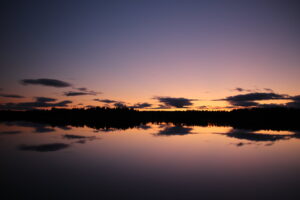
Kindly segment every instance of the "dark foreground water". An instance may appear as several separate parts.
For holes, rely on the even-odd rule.
[[[7,122],[0,124],[0,149],[1,167],[0,171],[1,199],[146,199],[242,199],[280,199],[284,200],[295,199],[300,200],[300,133],[293,131],[252,130],[237,130],[230,127],[224,127],[210,126],[206,127],[196,126],[177,126],[170,124],[148,124],[127,130],[107,129],[93,129],[85,127],[53,127],[43,124],[38,124],[27,122]]]

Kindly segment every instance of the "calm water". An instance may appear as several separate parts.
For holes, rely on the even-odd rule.
[[[86,127],[53,127],[43,124],[36,124],[28,122],[9,122],[0,124],[1,192],[2,199],[146,199],[290,199],[300,199],[300,133],[288,131],[256,130],[238,130],[228,127],[175,126],[171,124],[148,124],[127,130],[107,129],[94,129]]]

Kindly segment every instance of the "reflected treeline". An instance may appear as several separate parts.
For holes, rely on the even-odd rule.
[[[21,111],[0,111],[0,121],[19,121],[36,122],[58,127],[68,128],[68,126],[81,127],[86,126],[92,128],[105,130],[118,129],[126,129],[130,128],[141,127],[147,128],[146,124],[150,122],[153,123],[172,123],[176,125],[192,125],[207,126],[211,125],[222,126],[230,126],[236,129],[258,130],[260,129],[285,130],[296,131],[300,130],[300,125],[298,116],[300,116],[300,109],[278,108],[267,108],[245,109],[234,110],[229,112],[225,111],[139,111],[128,108],[119,108],[113,109],[98,107],[94,108],[84,109],[61,109],[43,110]],[[52,131],[44,127],[37,127],[35,132],[43,132]]]

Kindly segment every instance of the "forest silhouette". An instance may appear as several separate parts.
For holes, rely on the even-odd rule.
[[[9,111],[11,110],[0,111],[0,121],[25,121],[42,123],[54,126],[66,126],[70,125],[76,127],[81,127],[85,126],[97,129],[108,129],[112,128],[121,129],[125,129],[137,127],[150,123],[171,123],[175,125],[187,125],[191,126],[195,125],[204,126],[209,126],[213,125],[218,126],[230,126],[236,129],[258,130],[262,129],[271,130],[279,130],[300,131],[300,125],[298,116],[300,116],[300,109],[284,108],[264,108],[238,109],[230,111],[146,111],[139,111],[131,108],[123,107],[116,108],[98,107],[92,107],[94,108],[76,109],[61,109],[53,108],[48,110]]]

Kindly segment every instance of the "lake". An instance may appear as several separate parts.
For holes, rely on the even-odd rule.
[[[79,127],[69,126],[54,126],[22,121],[12,121],[0,123],[1,191],[2,199],[152,199],[281,199],[300,199],[300,132],[285,130],[245,130],[237,129],[227,126],[189,126],[164,123],[156,124],[149,123],[128,129],[106,128],[97,129],[84,126]]]

